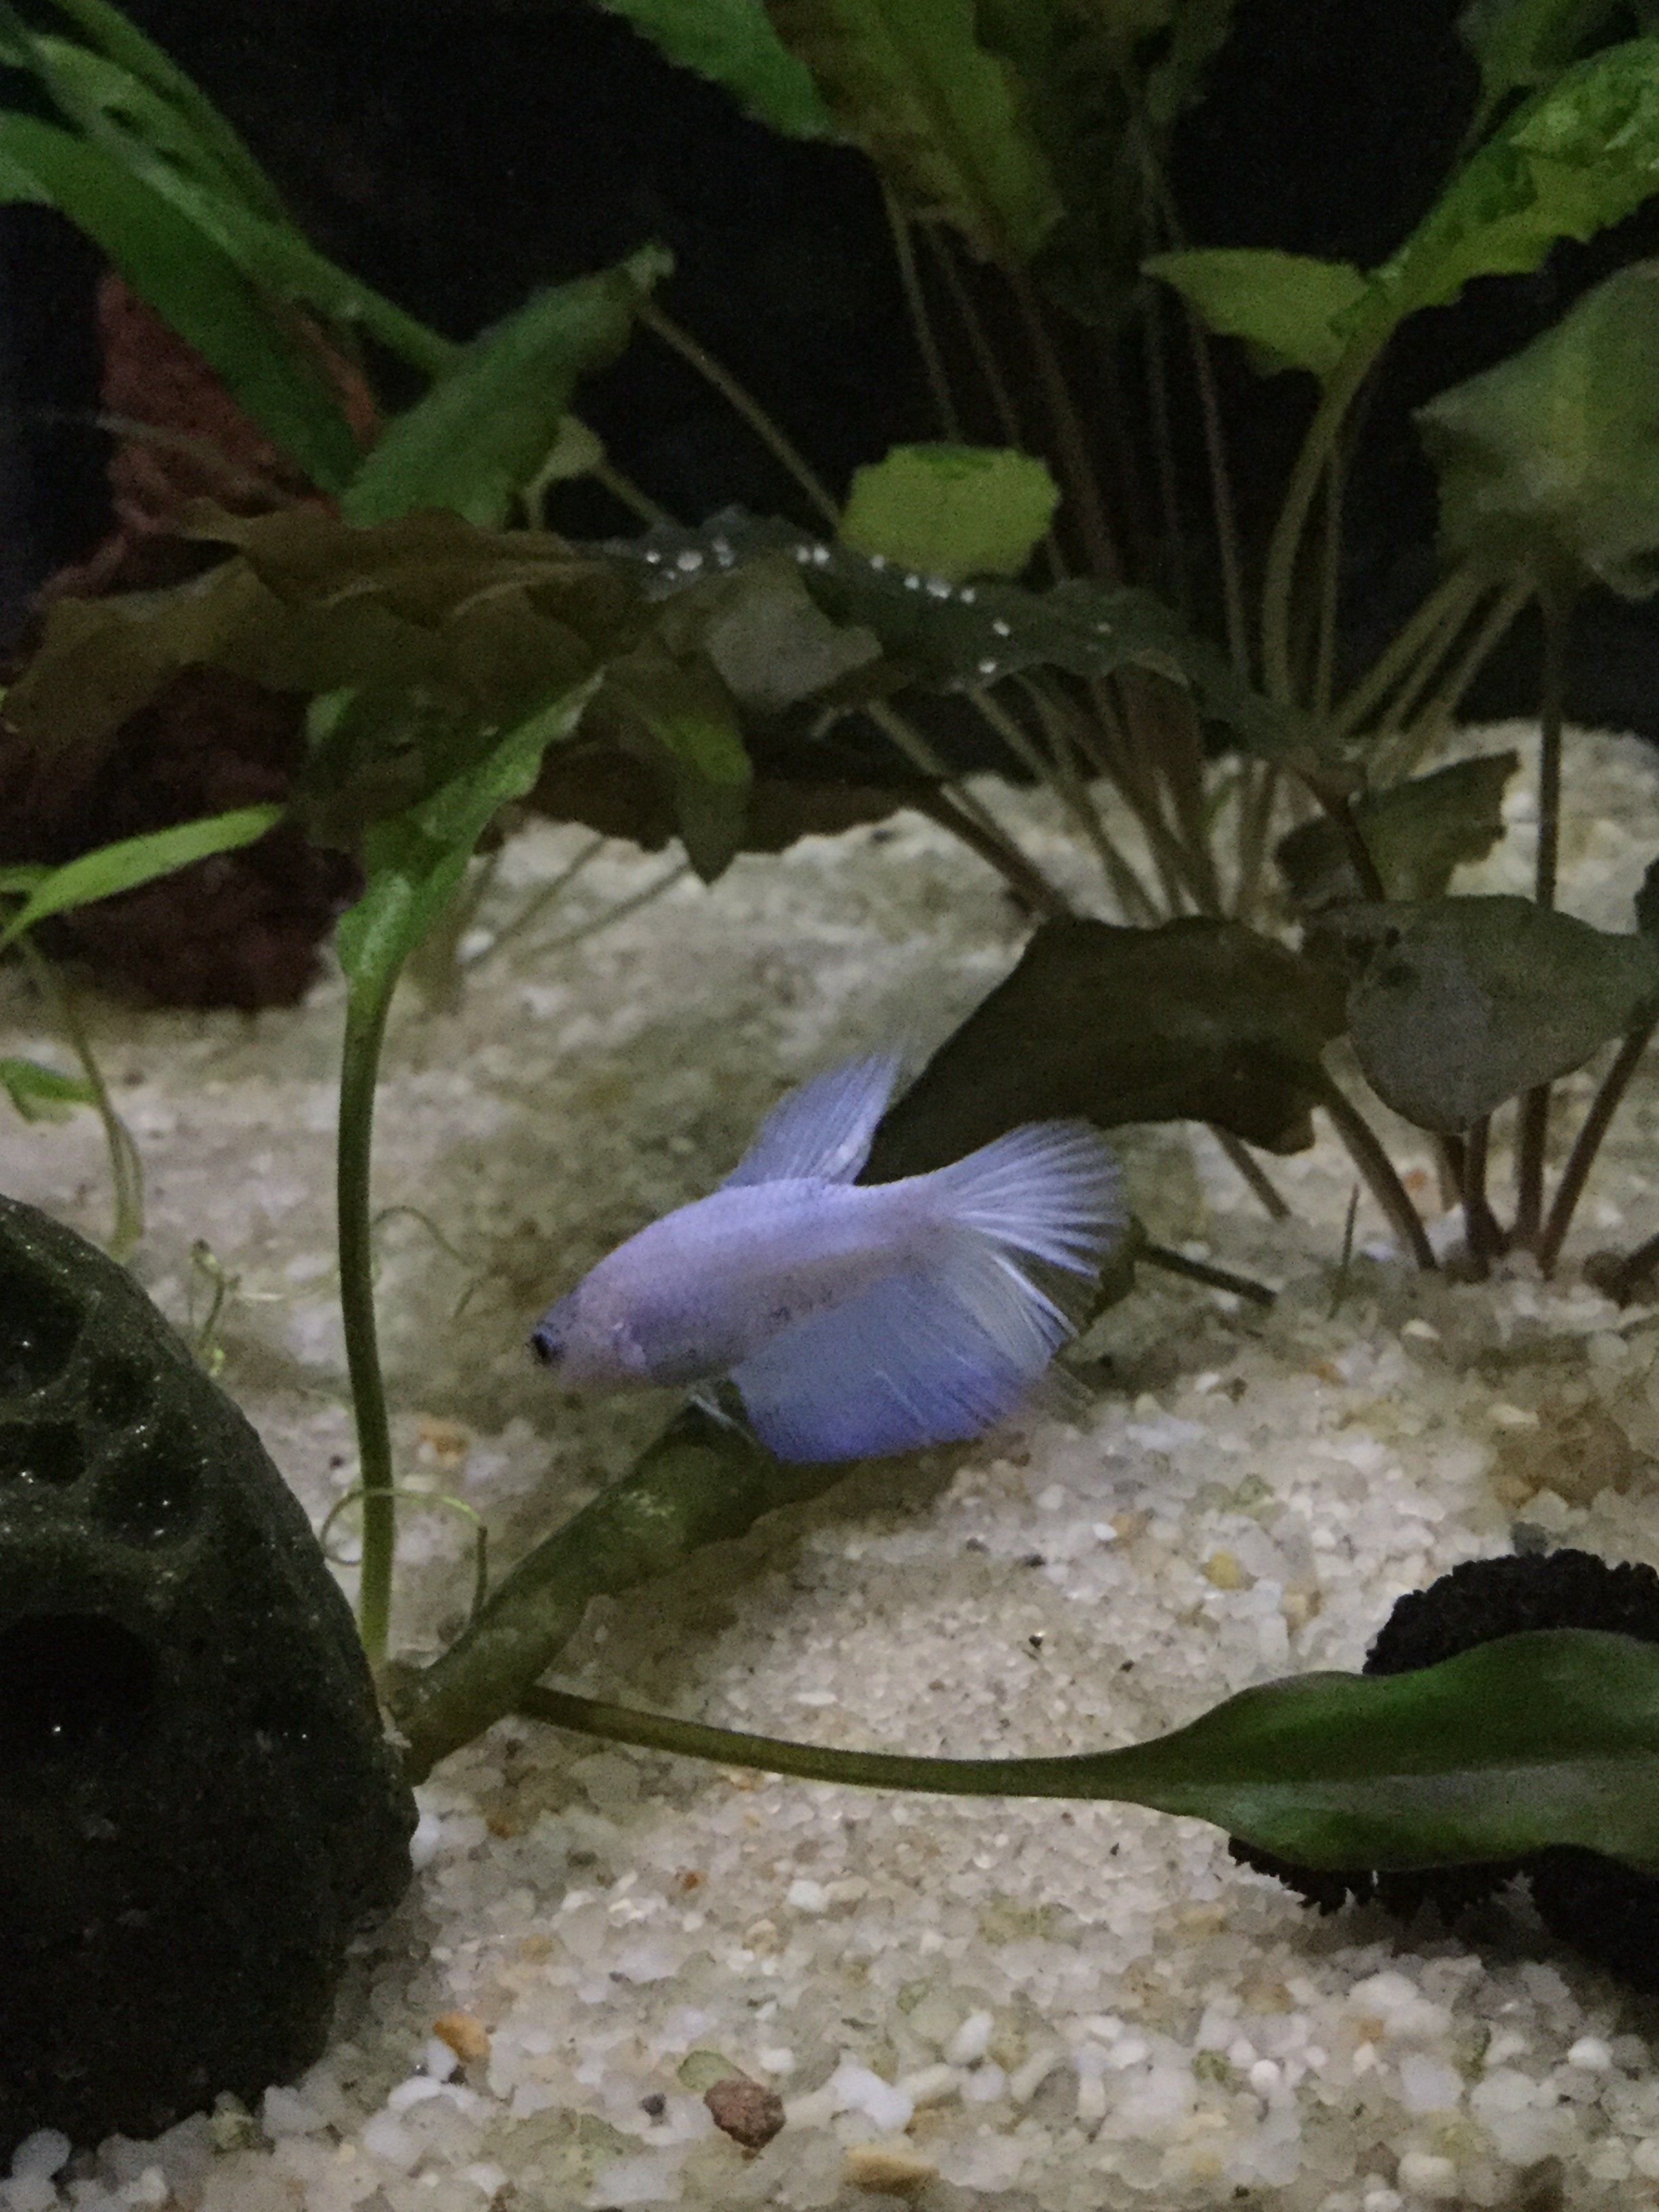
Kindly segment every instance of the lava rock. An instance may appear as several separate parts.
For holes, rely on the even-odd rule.
[[[408,1883],[414,1806],[385,1734],[355,1626],[304,1515],[252,1429],[120,1267],[36,1209],[0,1198],[0,2151],[41,2126],[89,2143],[114,2130],[146,2137],[228,2090],[248,2100],[312,2063],[323,2047],[348,1945],[397,1902]]]
[[[1508,1861],[1403,1872],[1304,1868],[1233,1838],[1228,1845],[1235,1860],[1277,1878],[1324,1914],[1352,1902],[1375,1902],[1403,1920],[1429,1904],[1449,1923],[1517,1876],[1527,1876],[1539,1915],[1551,1932],[1634,1989],[1659,1992],[1659,1881],[1593,1850],[1560,1846]],[[1437,1664],[1482,1643],[1512,1634],[1563,1628],[1602,1631],[1659,1643],[1659,1575],[1644,1563],[1615,1563],[1571,1548],[1464,1562],[1425,1589],[1401,1596],[1370,1648],[1363,1670],[1369,1674],[1396,1674]]]

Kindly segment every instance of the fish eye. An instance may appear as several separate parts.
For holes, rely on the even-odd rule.
[[[565,1347],[562,1330],[544,1320],[532,1333],[528,1340],[529,1347],[535,1358],[542,1364],[550,1367],[556,1365],[562,1356]]]

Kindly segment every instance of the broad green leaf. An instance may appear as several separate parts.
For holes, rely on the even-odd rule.
[[[1530,272],[1559,238],[1584,240],[1631,214],[1659,188],[1659,39],[1650,36],[1629,40],[1585,58],[1522,106],[1467,163],[1424,220],[1375,276],[1373,295],[1354,310],[1353,330],[1380,333],[1419,308],[1451,303],[1473,276]]]
[[[1304,368],[1323,380],[1336,368],[1348,345],[1346,320],[1367,290],[1367,278],[1350,264],[1272,250],[1217,248],[1159,253],[1143,262],[1144,270],[1180,291],[1216,334],[1246,340],[1264,369]]]
[[[280,222],[287,218],[279,194],[234,130],[187,75],[108,0],[53,0],[55,7],[78,27],[94,48],[175,113],[247,206]]]
[[[977,574],[1018,575],[1052,522],[1060,495],[1044,461],[1012,450],[927,443],[894,447],[881,462],[856,469],[839,532],[842,544],[866,555],[878,554],[956,582]]]
[[[880,644],[868,629],[836,624],[810,597],[796,563],[783,556],[756,561],[714,586],[701,613],[697,641],[734,697],[744,708],[762,716],[776,715],[806,702],[836,696],[880,659]]]
[[[1625,1034],[1659,1008],[1659,943],[1640,934],[1614,935],[1516,896],[1450,896],[1410,904],[1361,906],[1343,910],[1334,926],[1357,973],[1347,1006],[1352,1048],[1369,1081],[1384,1102],[1419,1127],[1454,1133],[1467,1128],[1509,1099],[1577,1068],[1602,1045]]]
[[[70,1076],[32,1060],[21,1057],[0,1057],[0,1083],[18,1114],[29,1122],[65,1120],[76,1106],[95,1104],[97,1093],[86,1079]]]
[[[29,116],[0,114],[0,195],[44,201],[59,210],[96,244],[137,293],[216,371],[244,408],[321,490],[338,491],[360,459],[356,439],[319,363],[298,349],[289,331],[228,257],[149,183],[127,170],[104,149]]]
[[[281,805],[267,805],[240,809],[120,841],[86,854],[51,871],[32,890],[0,932],[0,951],[46,917],[131,890],[205,858],[255,842],[273,829],[284,813]]]
[[[1532,89],[1548,82],[1571,64],[1601,32],[1624,12],[1622,0],[1468,0],[1455,21],[1457,34],[1475,60],[1481,76],[1483,110],[1489,113],[1514,92]]]
[[[1505,563],[1593,577],[1629,599],[1648,598],[1659,584],[1659,261],[1620,269],[1582,297],[1559,322],[1504,362],[1448,391],[1416,412],[1425,446],[1438,473],[1442,543],[1453,560],[1486,552]]]
[[[351,991],[374,1003],[389,995],[403,963],[443,910],[460,884],[477,841],[501,807],[533,787],[545,750],[575,730],[598,681],[592,677],[531,714],[501,738],[483,759],[407,811],[375,824],[364,848],[365,890],[338,923],[336,945]]]
[[[1518,766],[1518,754],[1509,751],[1451,763],[1428,775],[1373,793],[1355,802],[1352,811],[1390,900],[1423,900],[1443,894],[1456,866],[1483,860],[1504,835],[1502,807],[1505,787]],[[1299,907],[1309,911],[1358,902],[1366,896],[1354,874],[1341,833],[1322,815],[1301,825],[1279,842],[1275,856],[1291,895]]]
[[[1316,744],[1316,734],[1294,716],[1273,706],[1237,678],[1223,653],[1187,629],[1175,613],[1148,592],[1072,579],[1043,592],[996,580],[961,586],[843,546],[819,544],[789,526],[727,510],[696,532],[661,526],[603,549],[621,566],[651,576],[654,592],[665,597],[757,559],[787,554],[796,561],[805,589],[832,621],[874,635],[891,665],[893,678],[941,690],[975,689],[1030,667],[1052,665],[1085,678],[1106,677],[1127,665],[1143,668],[1191,690],[1206,714],[1227,725],[1252,749],[1285,758],[1310,755]]]
[[[1152,127],[1164,134],[1202,97],[1205,78],[1211,64],[1224,46],[1232,29],[1236,0],[1176,0],[1169,11],[1168,33],[1164,49],[1146,68],[1144,96]]]
[[[1342,1030],[1342,990],[1335,979],[1285,947],[1234,922],[1192,918],[1141,931],[1089,921],[1043,923],[1015,969],[941,1048],[881,1126],[866,1172],[869,1180],[888,1180],[943,1165],[1024,1122],[1077,1115],[1106,1128],[1133,1122],[1190,1119],[1212,1124],[1271,1150],[1293,1152],[1312,1142],[1309,1103],[1322,1083],[1321,1052]]]
[[[1006,64],[977,41],[973,0],[769,0],[769,14],[785,46],[806,64],[836,124],[864,149],[898,199],[914,215],[951,223],[979,256],[1010,267],[1029,261],[1061,214],[1061,203],[1045,149],[1022,115],[1018,90]]]
[[[392,520],[416,508],[447,507],[481,526],[504,522],[516,497],[538,476],[555,448],[578,380],[615,358],[629,342],[636,304],[672,267],[671,256],[652,246],[616,268],[544,291],[472,343],[422,398],[390,424],[359,468],[341,502],[347,520],[363,524]]]
[[[784,135],[805,139],[833,136],[835,125],[806,67],[784,46],[769,19],[763,0],[600,0],[608,10],[625,18],[672,62],[726,88],[749,114]]]

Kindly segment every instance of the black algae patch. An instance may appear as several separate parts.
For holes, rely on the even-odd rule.
[[[251,1428],[119,1267],[69,1231],[29,1207],[0,1199],[0,2170],[16,2140],[45,2126],[89,2144],[114,2131],[145,2138],[229,2090],[246,2100],[305,2069],[321,2051],[348,1944],[394,1905],[406,1887],[414,1808],[386,1742],[355,1627],[302,1512]]]
[[[1330,1870],[1303,1868],[1232,1838],[1229,1847],[1234,1858],[1281,1881],[1323,1913],[1351,1903],[1374,1902],[1403,1920],[1430,1905],[1449,1923],[1518,1876],[1528,1879],[1537,1911],[1551,1932],[1635,1990],[1659,1993],[1659,1881],[1589,1850],[1559,1847],[1509,1861],[1402,1873],[1373,1869]],[[1589,1553],[1565,1550],[1465,1562],[1425,1589],[1401,1596],[1370,1650],[1363,1671],[1375,1674],[1402,1673],[1437,1663],[1483,1643],[1516,1633],[1559,1628],[1599,1630],[1659,1643],[1659,1575],[1644,1564],[1609,1564]]]

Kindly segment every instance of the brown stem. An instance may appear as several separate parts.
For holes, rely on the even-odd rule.
[[[1216,1289],[1225,1291],[1267,1309],[1275,1303],[1276,1294],[1264,1285],[1210,1265],[1188,1259],[1186,1255],[1149,1242],[1143,1242],[1135,1249],[1134,1261]]]
[[[883,198],[894,248],[894,254],[912,326],[945,438],[960,444],[964,434],[921,280],[907,216],[889,188],[883,185]]]
[[[1490,1133],[1490,1116],[1483,1116],[1469,1128],[1462,1148],[1461,1189],[1468,1255],[1480,1279],[1489,1273],[1492,1261],[1502,1249],[1502,1235],[1486,1194]]]
[[[1075,919],[1074,910],[1056,887],[1013,845],[986,830],[973,815],[965,811],[941,786],[921,786],[908,798],[915,810],[949,830],[993,866],[1027,910],[1056,920]]]
[[[1514,1243],[1523,1249],[1534,1249],[1540,1232],[1545,1168],[1551,1100],[1551,1087],[1546,1084],[1526,1092],[1519,1108],[1516,1159],[1516,1209],[1513,1234]]]
[[[1627,1035],[1607,1072],[1581,1127],[1559,1181],[1536,1249],[1540,1272],[1547,1277],[1553,1273],[1577,1207],[1595,1158],[1657,1024],[1650,1021]]]
[[[1273,1219],[1280,1222],[1293,1218],[1293,1210],[1245,1144],[1231,1132],[1210,1124],[1212,1133],[1225,1155]]]
[[[948,241],[935,225],[923,227],[923,235],[934,252],[935,259],[962,324],[974,360],[987,388],[1005,442],[1011,447],[1024,448],[1027,442],[1024,428],[982,317]]]
[[[1570,610],[1553,585],[1546,584],[1538,593],[1544,634],[1538,794],[1538,836],[1534,898],[1541,908],[1554,906],[1559,878],[1562,735],[1565,636]],[[1515,1237],[1518,1243],[1536,1248],[1543,1217],[1543,1190],[1551,1094],[1547,1083],[1530,1091],[1522,1103],[1516,1167],[1517,1200]]]
[[[1437,1264],[1422,1222],[1383,1147],[1368,1122],[1328,1074],[1315,1096],[1325,1109],[1379,1206],[1410,1251],[1419,1269],[1426,1272],[1437,1271]]]
[[[1386,902],[1389,893],[1351,805],[1345,795],[1322,786],[1309,786],[1340,834],[1352,866],[1367,898]]]
[[[1007,280],[1032,349],[1033,363],[1051,420],[1062,477],[1091,568],[1097,575],[1115,583],[1121,581],[1121,566],[1102,503],[1097,479],[1080,420],[1037,295],[1023,269],[1006,271]]]

